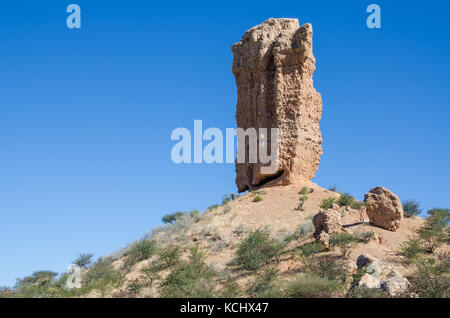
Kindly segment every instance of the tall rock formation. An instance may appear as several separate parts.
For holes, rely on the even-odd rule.
[[[319,125],[322,110],[321,95],[314,89],[312,77],[315,67],[315,59],[312,53],[312,24],[300,26],[297,19],[275,19],[271,18],[247,31],[239,42],[231,46],[234,57],[232,70],[236,81],[238,96],[236,118],[238,128],[268,128],[279,128],[279,158],[275,172],[267,174],[261,171],[261,167],[265,165],[259,160],[255,163],[236,163],[236,182],[239,192],[256,189],[265,186],[283,185],[306,179],[311,180],[318,168],[322,151],[322,140]],[[266,137],[268,150],[272,142],[270,134]],[[248,154],[248,139],[245,146]]]

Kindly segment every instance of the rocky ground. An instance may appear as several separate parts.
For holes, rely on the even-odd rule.
[[[161,246],[180,246],[183,251],[182,258],[188,260],[188,246],[198,246],[205,252],[207,265],[217,273],[227,273],[244,292],[256,278],[255,271],[240,271],[229,265],[235,256],[242,241],[251,233],[259,229],[266,229],[275,241],[283,242],[298,231],[299,226],[312,221],[315,215],[324,210],[320,207],[325,199],[333,198],[338,200],[342,194],[319,187],[311,182],[305,181],[300,183],[284,186],[270,187],[248,193],[222,205],[210,209],[193,217],[183,217],[171,224],[155,230],[151,238]],[[375,275],[361,274],[359,285],[378,288],[387,283],[397,287],[391,287],[394,293],[408,288],[408,281],[404,278],[415,270],[414,266],[406,264],[403,257],[397,254],[400,244],[417,235],[417,231],[424,223],[424,219],[416,216],[401,219],[401,223],[396,231],[387,230],[371,224],[364,207],[357,209],[347,206],[340,206],[335,203],[328,211],[337,212],[341,218],[338,232],[352,234],[357,237],[363,233],[373,233],[367,243],[355,243],[348,256],[342,257],[338,248],[330,248],[316,255],[335,259],[346,269],[348,278],[346,289],[352,284],[352,275],[358,272],[358,268],[372,264]],[[300,245],[315,241],[313,230],[300,241],[291,240],[285,249],[290,251],[271,264],[279,270],[279,279],[287,284],[298,274],[304,272],[305,261],[295,249]],[[94,290],[88,296],[93,297],[118,295],[131,283],[143,283],[147,280],[146,271],[153,263],[157,262],[158,256],[153,256],[126,268],[127,256],[122,256],[112,263],[115,269],[124,272],[124,282],[121,286],[106,293]],[[160,297],[159,286],[171,271],[167,269],[160,272],[160,277],[149,286],[144,286],[134,297]],[[298,210],[300,191],[305,186],[308,190],[307,199],[303,206],[303,210]],[[449,250],[448,244],[440,248],[440,252]]]

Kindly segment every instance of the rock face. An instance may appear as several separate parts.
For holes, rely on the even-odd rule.
[[[403,210],[402,205],[398,197],[386,188],[380,187],[370,189],[369,193],[365,194],[366,210],[368,216],[371,223],[382,228],[392,231],[396,231],[398,229],[403,218]]]
[[[341,215],[338,211],[331,209],[327,210],[322,210],[314,216],[312,221],[315,228],[314,236],[316,239],[324,244],[327,249],[329,245],[329,235],[334,233],[338,233],[342,231],[342,219]]]
[[[319,125],[322,109],[321,96],[313,87],[312,75],[315,69],[315,59],[312,53],[312,27],[309,23],[299,27],[298,19],[281,19],[270,19],[246,32],[240,41],[231,47],[234,56],[232,69],[236,81],[238,98],[236,115],[237,127],[246,130],[250,128],[267,128],[268,132],[263,143],[271,150],[272,137],[270,133],[270,128],[279,128],[278,144],[279,148],[278,157],[274,171],[268,173],[261,171],[261,167],[269,165],[261,162],[259,156],[257,162],[252,163],[247,160],[243,163],[236,163],[236,183],[239,192],[256,189],[260,187],[289,184],[297,180],[312,179],[318,167],[322,150],[322,140]],[[246,138],[245,149],[248,157],[249,150],[248,138]]]

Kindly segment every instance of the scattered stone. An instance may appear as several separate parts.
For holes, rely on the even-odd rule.
[[[382,228],[392,231],[396,231],[399,227],[403,216],[403,210],[401,202],[397,196],[387,189],[383,187],[378,187],[370,190],[369,193],[365,194],[366,210],[368,216],[371,223]]]
[[[272,138],[269,133],[271,128],[279,128],[279,143],[278,160],[273,173],[262,172],[261,167],[268,165],[260,162],[252,163],[236,163],[236,183],[239,192],[256,189],[265,186],[284,185],[313,178],[318,168],[322,151],[322,139],[319,125],[322,109],[321,95],[314,89],[312,77],[315,67],[315,59],[312,52],[312,24],[300,26],[298,20],[285,18],[275,19],[271,18],[247,31],[239,42],[232,46],[233,58],[233,72],[236,81],[238,98],[236,115],[237,127],[244,129],[253,128],[268,128],[267,138],[261,142],[271,149]],[[246,140],[245,148],[247,153],[249,146]]]

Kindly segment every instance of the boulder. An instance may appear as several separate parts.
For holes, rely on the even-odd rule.
[[[369,288],[380,288],[381,286],[381,282],[379,278],[373,275],[366,273],[361,278],[358,284],[359,287],[365,286]]]
[[[276,19],[272,18],[246,31],[240,41],[232,46],[233,58],[233,71],[237,88],[237,108],[236,115],[237,127],[246,131],[250,128],[268,128],[263,140],[259,132],[256,137],[268,151],[274,142],[278,144],[278,158],[275,163],[275,167],[268,172],[260,169],[268,164],[261,162],[259,157],[255,162],[236,162],[236,183],[239,192],[250,191],[265,186],[285,185],[298,181],[311,180],[318,168],[322,151],[322,139],[319,125],[322,109],[321,95],[314,89],[312,77],[315,67],[315,59],[312,52],[312,24],[299,25],[299,20],[283,18]],[[278,139],[272,139],[271,128],[279,128]],[[246,138],[244,146],[247,156],[249,152],[249,138]]]
[[[365,254],[367,253],[363,254],[362,254],[358,257],[356,262],[357,268],[361,268],[372,263],[377,261],[377,259],[369,254]]]
[[[387,189],[383,187],[377,187],[370,190],[369,193],[365,194],[366,211],[371,223],[386,230],[395,231],[398,229],[403,218],[403,210],[401,202],[397,196]]]
[[[314,216],[312,221],[315,228],[314,237],[318,238],[322,232],[324,232],[329,235],[334,233],[338,233],[342,231],[342,218],[340,213],[335,210],[330,209],[326,210],[321,210]]]
[[[386,276],[386,277],[382,283],[381,286],[382,289],[387,292],[392,296],[395,296],[402,293],[406,292],[410,285],[409,281],[405,278],[402,274],[395,270],[391,270]]]

